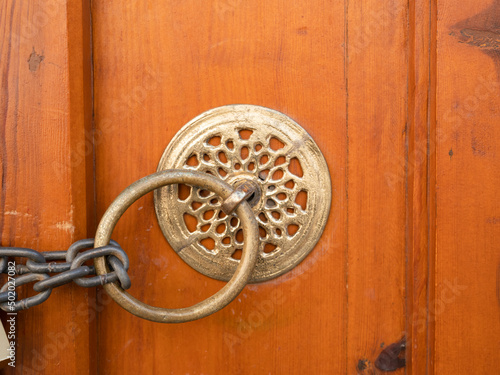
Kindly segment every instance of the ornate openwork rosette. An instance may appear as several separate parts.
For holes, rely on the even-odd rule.
[[[246,180],[252,181],[258,189],[248,200],[252,207],[259,225],[260,239],[260,256],[250,282],[258,282],[276,277],[293,268],[311,251],[319,239],[326,223],[331,204],[331,184],[327,166],[321,151],[305,130],[284,114],[266,108],[249,105],[231,105],[213,109],[204,113],[184,126],[169,144],[159,163],[158,171],[177,168],[200,171],[211,174],[235,186]],[[213,192],[183,185],[171,185],[156,191],[155,196],[156,211],[162,231],[173,248],[189,265],[205,275],[221,280],[229,280],[236,270],[243,246],[244,237],[237,214],[225,215],[221,208],[221,200]]]

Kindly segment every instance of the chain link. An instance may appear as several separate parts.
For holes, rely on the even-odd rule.
[[[47,300],[54,288],[73,282],[80,286],[87,287],[94,287],[118,281],[123,289],[129,289],[131,285],[130,277],[127,273],[129,266],[129,259],[125,252],[116,241],[111,240],[109,245],[94,248],[94,239],[84,239],[75,242],[65,251],[39,252],[32,249],[13,247],[0,247],[0,273],[8,274],[8,280],[0,289],[0,308],[5,311],[15,311],[24,310],[42,303]],[[106,274],[96,276],[95,267],[84,265],[87,261],[104,256],[110,272]],[[15,288],[34,282],[33,289],[38,294],[19,300]],[[9,261],[9,257],[27,258],[26,264],[19,264]],[[55,273],[58,275],[48,276]]]

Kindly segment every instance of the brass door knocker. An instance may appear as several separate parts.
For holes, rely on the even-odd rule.
[[[331,183],[326,162],[317,145],[305,130],[284,114],[262,107],[250,105],[229,105],[207,111],[186,124],[169,144],[160,161],[157,172],[137,181],[125,189],[111,204],[99,223],[95,239],[77,241],[68,251],[40,253],[30,249],[0,248],[0,270],[5,273],[18,274],[18,285],[38,281],[32,286],[39,295],[18,301],[14,285],[6,283],[0,292],[0,307],[7,311],[16,311],[34,306],[46,300],[54,287],[73,281],[83,286],[103,285],[107,293],[122,307],[133,314],[151,321],[169,323],[185,322],[201,318],[220,310],[232,301],[248,283],[262,282],[279,276],[297,266],[315,246],[326,225],[331,203]],[[165,237],[180,257],[193,268],[207,276],[229,282],[210,298],[190,307],[171,309],[150,306],[138,300],[125,291],[131,286],[127,273],[129,266],[126,254],[117,243],[111,240],[111,234],[120,217],[134,201],[154,190],[155,207],[159,223]],[[30,258],[26,265],[11,266],[7,258],[13,256]],[[82,265],[88,259],[94,259],[94,267]],[[59,273],[50,278],[48,273]]]

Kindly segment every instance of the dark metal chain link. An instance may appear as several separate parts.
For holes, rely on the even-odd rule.
[[[54,288],[73,282],[80,286],[87,287],[94,287],[118,281],[123,289],[129,289],[131,285],[130,278],[127,273],[129,266],[129,260],[125,252],[116,241],[111,240],[109,245],[93,249],[95,239],[83,239],[72,244],[67,251],[39,252],[32,249],[13,247],[0,247],[0,273],[8,274],[8,280],[0,289],[0,308],[8,312],[23,310],[37,305],[47,300]],[[86,261],[103,256],[106,259],[110,272],[103,275],[96,275],[94,267],[83,265]],[[18,286],[34,282],[33,290],[39,294],[19,300],[15,290]],[[19,264],[9,261],[9,257],[27,258],[26,264]],[[58,273],[54,276],[48,275]]]

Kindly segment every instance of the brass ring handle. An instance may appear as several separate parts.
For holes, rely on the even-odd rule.
[[[116,282],[104,285],[106,292],[124,309],[137,316],[154,322],[173,323],[187,322],[205,317],[221,309],[230,303],[242,290],[250,279],[258,258],[259,244],[259,238],[258,225],[252,210],[246,201],[242,201],[236,208],[236,212],[242,223],[245,238],[241,260],[233,276],[225,286],[212,296],[190,307],[171,309],[152,306],[141,302],[125,291]],[[186,184],[213,191],[223,199],[227,198],[235,191],[230,185],[219,179],[205,173],[181,170],[164,170],[138,180],[125,189],[112,203],[103,216],[98,226],[95,238],[95,248],[104,246],[109,243],[113,229],[124,212],[138,199],[147,193],[164,186],[174,184]],[[98,276],[109,272],[106,265],[104,257],[95,258],[95,266]]]

